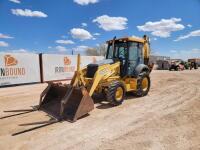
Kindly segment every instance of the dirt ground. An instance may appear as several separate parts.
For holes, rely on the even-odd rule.
[[[125,102],[121,105],[117,107],[111,107],[106,103],[99,103],[95,104],[95,109],[86,117],[81,119],[74,123],[64,122],[55,124],[16,136],[11,136],[12,133],[33,127],[34,126],[18,126],[21,124],[47,120],[50,118],[43,112],[33,112],[31,113],[0,120],[0,150],[17,149],[23,150],[26,149],[46,149],[51,150],[68,149],[117,149],[144,150],[148,149],[159,150],[179,150],[200,150],[200,70],[189,70],[177,72],[161,71],[154,70],[151,75],[152,85],[148,96],[140,98],[133,97],[128,95]],[[38,84],[34,85],[30,85],[5,88],[0,88],[0,117],[11,113],[4,113],[3,110],[18,109],[25,109],[38,104],[39,96],[41,92],[46,86],[46,84]]]

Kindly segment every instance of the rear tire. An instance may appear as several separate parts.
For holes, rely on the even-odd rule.
[[[149,74],[147,74],[144,72],[145,73],[141,73],[138,78],[137,85],[137,87],[136,96],[140,97],[145,96],[148,94],[150,87],[151,84]]]
[[[124,100],[125,93],[125,89],[122,83],[118,81],[114,81],[112,82],[111,82],[109,87],[108,88],[106,92],[106,97],[108,102],[109,101],[112,105],[116,106],[122,104],[122,103]]]

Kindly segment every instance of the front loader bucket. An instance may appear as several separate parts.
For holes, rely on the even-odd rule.
[[[84,87],[73,87],[70,85],[53,84],[49,84],[49,85],[41,95],[40,105],[39,106],[39,110],[41,110],[45,112],[58,120],[66,120],[72,122],[76,121],[78,118],[82,117],[92,110],[94,109],[94,104],[93,100],[89,95],[87,91]],[[44,98],[42,101],[42,96],[44,96]]]

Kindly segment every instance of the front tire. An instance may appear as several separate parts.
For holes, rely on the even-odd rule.
[[[121,82],[117,81],[114,81],[110,83],[110,85],[107,90],[106,95],[107,101],[109,101],[112,105],[116,106],[122,104],[123,100],[124,102],[125,90],[124,86]]]
[[[137,83],[137,87],[136,96],[140,97],[145,96],[148,94],[150,87],[151,84],[149,74],[145,73],[141,73],[138,78]]]

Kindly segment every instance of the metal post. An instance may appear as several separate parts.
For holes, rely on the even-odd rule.
[[[81,71],[80,70],[80,54],[78,54],[77,59],[77,72]]]

